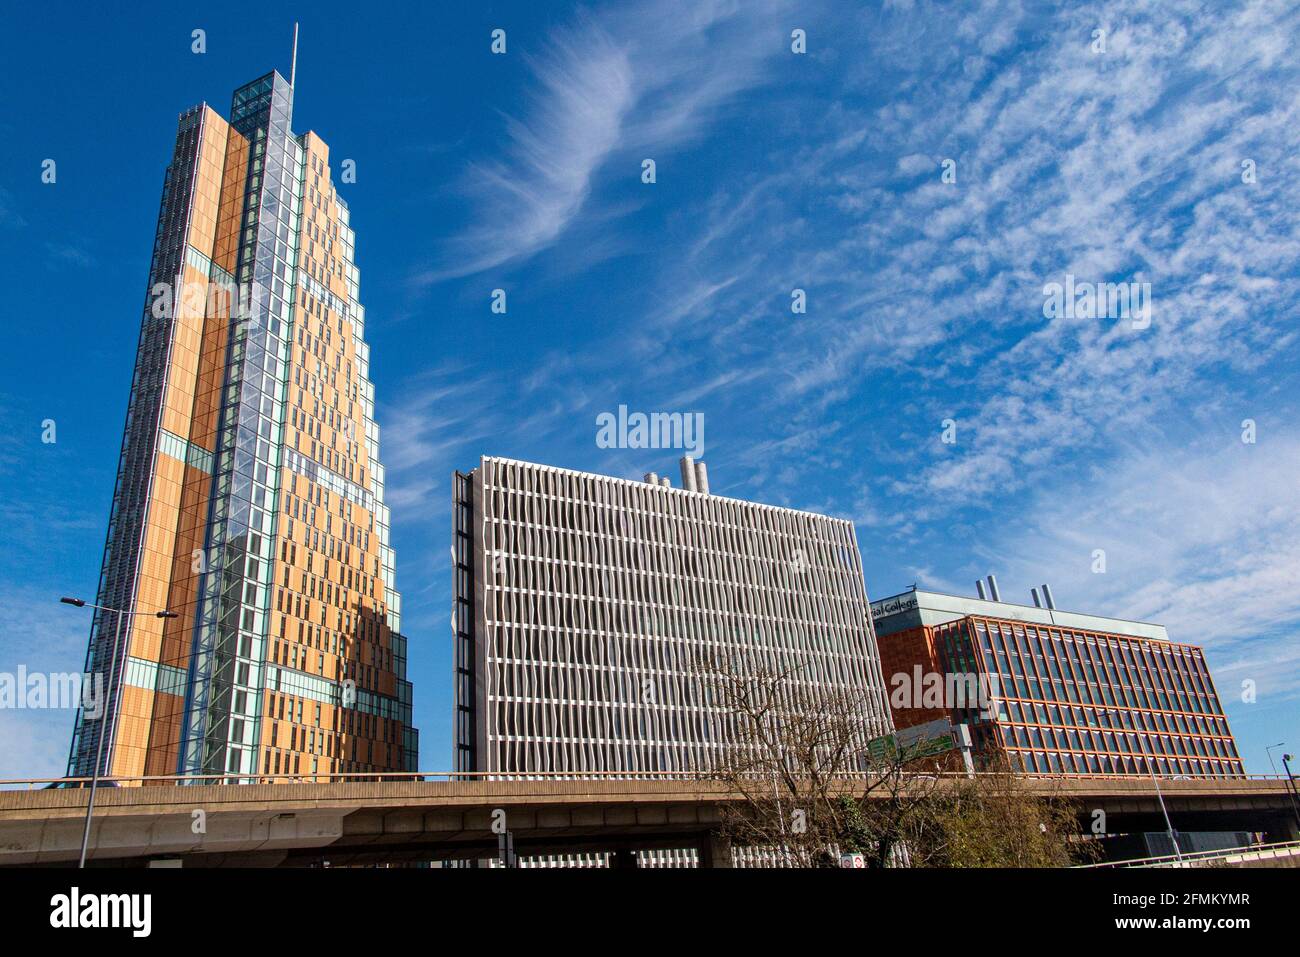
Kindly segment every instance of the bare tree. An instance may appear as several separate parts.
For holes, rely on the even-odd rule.
[[[860,808],[877,804],[869,799],[879,789],[901,818],[903,808],[911,809],[936,780],[906,754],[868,747],[883,732],[882,706],[864,691],[821,687],[793,670],[778,672],[736,658],[712,662],[703,671],[712,702],[727,713],[727,753],[707,773],[743,798],[739,804],[725,813],[724,828],[735,844],[765,849],[763,857],[781,867],[835,866],[848,837],[863,838],[867,831],[851,831],[862,820]],[[887,857],[896,844],[897,821],[887,839],[883,827],[872,831]],[[872,824],[886,821],[886,817],[872,811]]]
[[[1058,794],[1048,794],[1003,763],[996,763],[970,778],[956,771],[952,754],[924,755],[924,742],[908,751],[883,735],[879,705],[865,692],[824,687],[801,677],[797,670],[778,672],[736,658],[712,662],[703,670],[712,703],[726,711],[727,752],[707,773],[742,799],[724,812],[724,828],[734,844],[761,849],[761,859],[777,866],[807,867],[836,866],[841,851],[864,852],[871,866],[1056,867],[1092,857],[1092,845],[1078,839],[1077,810]]]

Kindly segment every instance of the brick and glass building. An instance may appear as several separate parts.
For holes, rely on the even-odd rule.
[[[485,456],[475,470],[454,475],[456,769],[481,772],[658,772],[710,770],[733,740],[733,716],[710,700],[704,668],[717,659],[744,659],[777,674],[793,669],[792,680],[858,693],[868,705],[862,719],[864,738],[891,731],[854,528],[848,520],[713,495],[700,463],[682,459],[683,488],[653,474],[637,481]]]
[[[97,599],[99,605],[128,611],[119,652],[114,657],[116,614],[95,613],[86,670],[106,676],[110,704],[102,718],[80,714],[71,747],[69,774],[86,775],[94,768],[101,721],[109,722],[101,772],[124,776],[202,773],[244,776],[414,769],[417,748],[384,483],[350,215],[331,174],[329,147],[317,134],[292,132],[293,83],[275,71],[235,90],[228,120],[204,103],[180,115],[172,161],[167,167]],[[153,617],[164,608],[176,618]]]
[[[895,724],[902,729],[941,717],[969,727],[977,761],[987,762],[1000,755],[1029,772],[1055,774],[1155,774],[1163,776],[1216,777],[1243,775],[1243,766],[1201,648],[1170,641],[1164,626],[1055,609],[1049,590],[1030,607],[997,600],[996,583],[990,580],[990,598],[969,598],[916,590],[873,602],[871,608]],[[914,692],[918,680],[942,675],[943,699]],[[991,703],[957,689],[982,688]]]

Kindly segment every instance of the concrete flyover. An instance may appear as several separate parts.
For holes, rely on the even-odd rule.
[[[203,783],[205,779],[121,779],[97,791],[89,861],[102,866],[138,866],[156,860],[181,860],[185,866],[293,866],[493,857],[498,853],[497,821],[510,830],[518,855],[694,848],[705,865],[727,866],[730,856],[718,833],[725,807],[741,797],[717,782],[663,775],[582,777],[530,775],[504,779],[461,775],[387,774],[343,779],[259,778],[250,783]],[[74,787],[47,788],[48,780],[0,781],[0,866],[65,866],[78,860],[88,790]],[[1175,827],[1181,830],[1226,829],[1264,832],[1270,841],[1300,838],[1285,781],[1277,777],[1205,780],[1165,780],[1159,785]],[[1138,777],[1029,778],[1033,789],[1076,801],[1084,824],[1100,809],[1106,814],[1108,830],[1164,830],[1152,780]]]

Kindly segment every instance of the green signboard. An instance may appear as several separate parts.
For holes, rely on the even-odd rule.
[[[941,719],[920,725],[903,729],[895,733],[871,739],[867,746],[869,756],[874,763],[885,763],[897,760],[901,754],[902,760],[911,760],[949,751],[958,747],[950,721]]]

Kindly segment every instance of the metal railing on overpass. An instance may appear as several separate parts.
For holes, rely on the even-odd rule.
[[[1280,842],[1255,844],[1231,848],[1200,851],[1183,851],[1180,856],[1174,854],[1095,863],[1077,866],[1077,869],[1135,868],[1162,867],[1193,867],[1233,858],[1261,859],[1271,857],[1282,857],[1300,854],[1300,840]]]
[[[405,772],[356,772],[260,774],[212,774],[99,776],[99,787],[122,787],[184,785],[313,784],[421,782],[440,781],[593,781],[616,780],[718,781],[717,772],[664,771],[504,772],[427,771]],[[0,778],[0,790],[55,788],[90,788],[92,777]],[[1135,774],[1048,774],[1015,772],[1017,777],[1033,781],[1109,781],[1133,783],[1149,780],[1148,776]],[[1281,774],[1246,774],[1227,776],[1172,776],[1159,779],[1167,783],[1191,782],[1286,781],[1288,776]],[[965,771],[935,771],[922,773],[910,773],[904,776],[915,780],[966,779],[972,776]],[[837,774],[840,780],[870,780],[882,776],[872,770]],[[1000,775],[1006,772],[975,772],[976,775]],[[755,773],[754,780],[767,779],[765,773]]]

